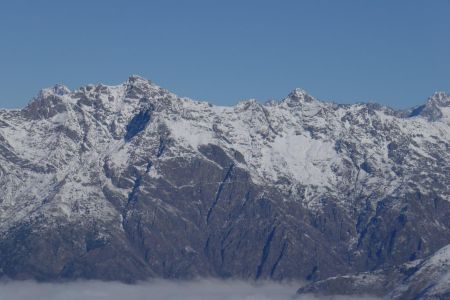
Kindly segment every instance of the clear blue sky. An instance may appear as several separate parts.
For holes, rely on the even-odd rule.
[[[122,0],[79,0],[75,1],[49,0],[13,0],[0,2],[0,107],[23,107],[41,88],[64,82],[71,90],[87,83],[117,84],[124,81],[132,74],[139,74],[180,95],[226,105],[248,98],[256,98],[261,101],[282,98],[295,87],[301,87],[317,98],[339,102],[372,101],[396,107],[409,107],[423,102],[436,90],[450,91],[450,0],[234,0]]]

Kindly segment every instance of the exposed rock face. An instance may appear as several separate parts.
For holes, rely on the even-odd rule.
[[[427,258],[413,261],[397,266],[375,271],[355,274],[332,277],[321,281],[317,281],[299,289],[298,294],[311,293],[316,293],[324,295],[374,295],[389,299],[450,299],[450,246],[446,246]]]
[[[233,277],[259,279],[295,279],[318,280],[341,274],[367,271],[400,264],[426,257],[450,242],[450,97],[442,93],[434,95],[425,105],[431,108],[407,114],[374,104],[339,105],[317,101],[303,91],[297,89],[282,101],[260,104],[254,101],[244,101],[233,107],[220,107],[179,97],[137,76],[118,86],[90,85],[72,92],[62,86],[44,90],[23,110],[0,110],[0,274],[11,278],[48,280],[82,278],[133,281],[149,277],[186,278],[197,276]]]

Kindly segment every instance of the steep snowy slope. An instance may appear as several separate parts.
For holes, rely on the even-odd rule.
[[[0,270],[4,276],[45,280],[63,278],[98,278],[131,281],[151,276],[172,277],[209,276],[276,279],[295,278],[313,280],[350,272],[365,271],[423,257],[450,243],[450,96],[443,93],[434,94],[424,106],[406,113],[373,104],[340,105],[318,101],[301,90],[295,90],[283,100],[262,104],[250,99],[232,107],[222,107],[179,97],[138,76],[133,76],[119,86],[91,85],[70,92],[64,85],[45,89],[22,110],[0,110]]]
[[[444,247],[426,259],[417,260],[398,266],[376,271],[333,277],[320,281],[315,282],[300,289],[298,293],[315,293],[337,295],[374,295],[391,299],[446,299],[450,298],[450,245]]]

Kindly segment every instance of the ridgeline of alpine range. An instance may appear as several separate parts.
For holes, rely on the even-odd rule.
[[[373,295],[401,299],[450,297],[450,170],[450,94],[436,92],[422,106],[408,110],[396,110],[376,104],[343,105],[319,101],[298,88],[284,99],[261,104],[254,100],[244,101],[232,107],[223,107],[179,97],[138,76],[133,76],[118,86],[90,85],[72,91],[61,85],[42,90],[24,109],[0,110],[0,277],[49,281],[80,279],[117,280],[131,282],[153,278],[229,278],[259,280],[304,280],[309,282],[298,293]]]

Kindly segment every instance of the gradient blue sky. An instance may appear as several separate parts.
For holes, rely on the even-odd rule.
[[[261,101],[282,98],[296,87],[301,87],[317,98],[339,102],[373,101],[399,108],[413,106],[423,102],[436,90],[450,91],[450,0],[444,0],[249,0],[161,0],[153,1],[79,0],[75,1],[47,0],[0,1],[0,107],[23,107],[41,88],[64,82],[71,90],[87,83],[119,84],[132,74],[139,74],[180,95],[226,105],[248,98],[256,98]]]

